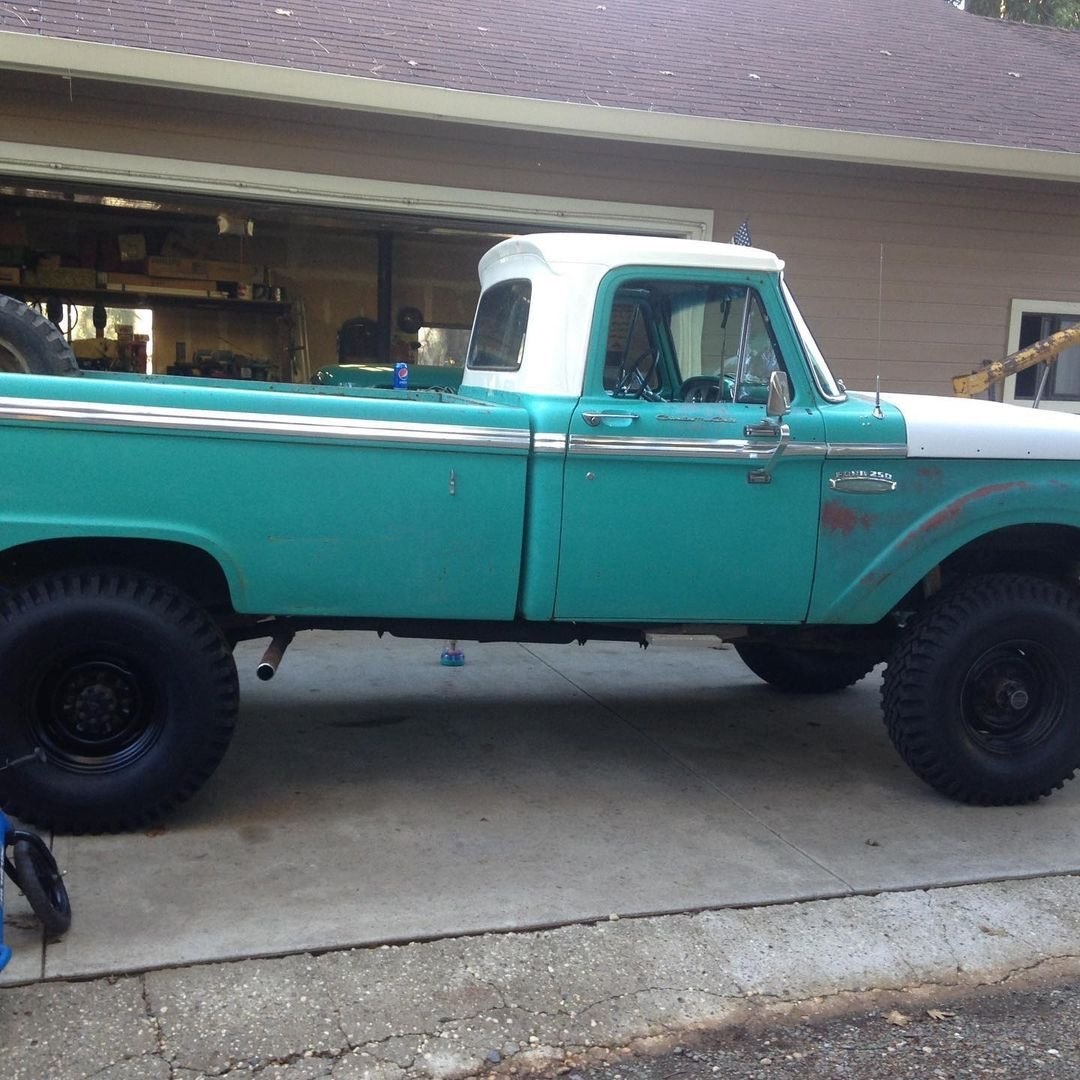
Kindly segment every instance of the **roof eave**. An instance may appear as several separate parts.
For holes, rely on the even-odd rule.
[[[0,67],[72,78],[111,81],[322,107],[364,111],[536,132],[737,152],[1072,182],[1080,180],[1076,153],[723,119],[490,94],[214,58],[12,32],[0,30]]]

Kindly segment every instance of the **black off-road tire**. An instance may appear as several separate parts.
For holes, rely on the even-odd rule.
[[[69,929],[72,916],[70,902],[65,884],[54,857],[44,841],[35,834],[19,832],[12,847],[12,861],[15,883],[27,899],[33,911],[40,921],[48,938],[60,937]]]
[[[855,684],[873,669],[877,660],[868,654],[810,650],[776,645],[764,642],[736,642],[736,652],[751,671],[765,682],[782,691],[803,694],[820,694],[838,691]]]
[[[76,359],[69,344],[54,324],[26,305],[8,296],[0,295],[0,371],[58,375],[73,375],[81,374]]]
[[[212,773],[228,747],[238,710],[236,664],[215,622],[187,596],[156,578],[123,570],[93,569],[41,578],[10,593],[0,605],[0,761],[19,758],[41,747],[45,760],[0,772],[0,805],[16,817],[59,832],[108,832],[144,826],[158,819],[197,790]]]
[[[998,574],[977,577],[940,596],[903,638],[886,671],[883,688],[884,720],[893,744],[914,772],[936,790],[958,801],[979,805],[1017,805],[1045,797],[1073,776],[1080,762],[1080,594],[1074,587],[1033,576]]]

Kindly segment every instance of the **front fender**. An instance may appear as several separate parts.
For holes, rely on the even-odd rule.
[[[898,463],[890,470],[896,482],[895,491],[872,495],[843,493],[827,488],[822,498],[817,569],[809,613],[810,623],[873,624],[889,613],[914,586],[949,556],[975,540],[1003,528],[1020,525],[1063,525],[1077,529],[1077,549],[1080,553],[1080,463],[1065,461],[940,461],[917,459]]]

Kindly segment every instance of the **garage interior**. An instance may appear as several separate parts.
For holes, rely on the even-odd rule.
[[[24,179],[0,180],[0,291],[39,308],[66,333],[82,367],[101,370],[310,383],[320,368],[341,363],[460,365],[478,293],[477,260],[493,243],[523,228],[480,222],[178,194],[38,183]]]

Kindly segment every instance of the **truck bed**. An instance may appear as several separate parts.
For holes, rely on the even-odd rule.
[[[0,544],[5,547],[47,539],[102,536],[159,539],[193,545],[212,554],[226,574],[236,611],[294,615],[512,619],[517,603],[530,431],[527,411],[511,405],[482,403],[445,394],[95,373],[73,378],[0,373],[0,425],[6,445],[1,469]]]

